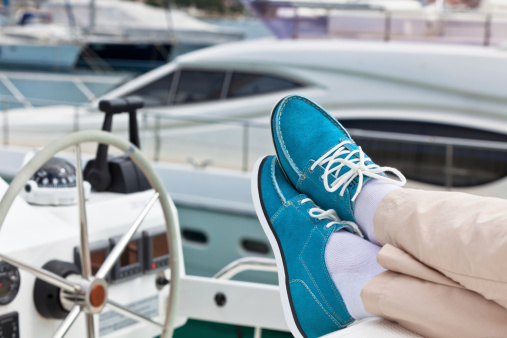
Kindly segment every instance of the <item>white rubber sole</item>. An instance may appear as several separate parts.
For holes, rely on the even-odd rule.
[[[258,218],[273,250],[277,266],[279,286],[282,306],[286,322],[292,334],[298,338],[304,338],[305,336],[300,330],[299,325],[296,323],[289,296],[289,291],[286,282],[286,269],[277,239],[273,233],[269,220],[265,214],[264,209],[261,203],[259,192],[259,174],[260,166],[266,157],[262,157],[257,160],[252,173],[251,188],[254,206]]]

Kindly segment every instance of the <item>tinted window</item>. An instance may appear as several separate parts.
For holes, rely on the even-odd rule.
[[[225,72],[197,70],[182,70],[173,104],[178,104],[200,102],[219,99],[221,94],[223,84],[225,76]]]
[[[289,80],[274,76],[250,73],[234,72],[232,76],[227,97],[232,98],[253,95],[290,89],[293,88],[301,87],[301,85],[295,82]]]
[[[164,106],[168,104],[168,99],[173,77],[172,73],[138,90],[125,96],[134,95],[138,95],[144,98],[145,102],[145,107]]]
[[[451,174],[452,186],[457,187],[465,187],[479,185],[492,182],[507,175],[507,152],[496,150],[483,150],[454,146],[452,160],[453,164],[450,173],[446,173],[446,147],[438,145],[409,143],[405,143],[398,141],[375,140],[358,137],[353,137],[356,141],[371,158],[378,164],[397,168],[409,179],[425,183],[445,186],[447,174]],[[407,121],[396,121],[374,120],[363,121],[355,120],[342,120],[343,125],[347,128],[352,128],[381,131],[400,132],[398,133],[426,135],[507,142],[507,135],[486,131],[434,123],[422,123]]]

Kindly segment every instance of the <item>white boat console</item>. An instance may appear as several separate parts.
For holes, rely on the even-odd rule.
[[[231,264],[213,278],[185,275],[183,264],[179,265],[178,276],[173,276],[174,269],[167,269],[171,253],[181,257],[181,246],[167,246],[165,215],[152,190],[130,194],[103,192],[92,192],[86,203],[87,242],[90,255],[90,284],[83,283],[81,273],[80,240],[80,204],[68,206],[33,206],[11,192],[13,188],[25,186],[17,182],[30,176],[47,153],[46,148],[35,156],[29,164],[30,171],[23,169],[10,186],[0,180],[0,193],[5,197],[0,204],[0,214],[9,209],[0,232],[0,325],[4,333],[9,332],[14,337],[150,337],[165,332],[170,335],[166,321],[170,298],[169,287],[180,286],[177,305],[171,308],[174,326],[183,325],[188,318],[255,327],[260,335],[262,328],[287,331],[277,286],[264,284],[228,280],[238,272],[246,270],[274,271],[275,267],[270,259],[248,259]],[[417,337],[396,324],[382,319],[366,320],[326,337]],[[96,138],[103,143],[109,137],[120,143],[120,138],[101,132],[79,132],[62,140],[67,146],[69,137],[84,140]],[[51,261],[58,261],[62,267],[51,270],[58,273],[72,265],[78,274],[72,273],[60,278],[40,269]],[[140,228],[122,245],[126,249],[120,254],[113,254],[116,246],[121,245],[121,235],[131,232],[138,224]],[[54,287],[42,295],[34,287],[38,276]],[[83,295],[71,289],[76,283],[85,289],[105,290],[105,295],[91,291]],[[46,318],[39,313],[41,307],[57,313],[64,318]],[[98,297],[99,310],[86,308],[83,297],[87,297],[91,302]],[[179,228],[176,217],[170,224],[171,231],[179,238]],[[114,255],[119,259],[113,264],[106,258]],[[110,269],[105,275],[101,267],[109,265]],[[100,272],[103,276],[102,280],[93,284]]]

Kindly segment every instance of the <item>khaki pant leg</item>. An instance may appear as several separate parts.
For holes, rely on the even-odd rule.
[[[388,270],[410,276],[426,281],[432,282],[438,284],[450,286],[458,288],[464,288],[464,287],[437,271],[423,264],[405,252],[386,243],[377,254],[377,262],[383,267]]]
[[[376,238],[383,244],[390,244],[408,253],[421,262],[466,287],[507,308],[507,200],[474,196],[460,193],[436,192],[408,189],[397,189],[386,195],[378,207],[374,217],[374,229]]]
[[[423,336],[432,337],[507,337],[507,310],[496,303],[485,299],[480,295],[467,289],[438,284],[395,272],[387,271],[376,276],[362,289],[361,296],[365,308],[368,312],[397,322],[404,327]]]

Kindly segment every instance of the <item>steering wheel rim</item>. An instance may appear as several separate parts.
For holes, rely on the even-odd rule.
[[[18,173],[11,183],[0,202],[0,231],[2,227],[7,214],[15,199],[33,174],[52,157],[60,151],[70,147],[89,142],[108,144],[119,149],[129,156],[145,175],[152,188],[158,194],[158,199],[161,205],[165,221],[169,252],[170,268],[170,285],[161,337],[171,337],[174,329],[179,292],[181,260],[179,247],[181,243],[177,210],[172,200],[166,192],[161,180],[149,162],[139,149],[129,142],[108,132],[100,131],[77,131],[50,143],[36,154]]]

